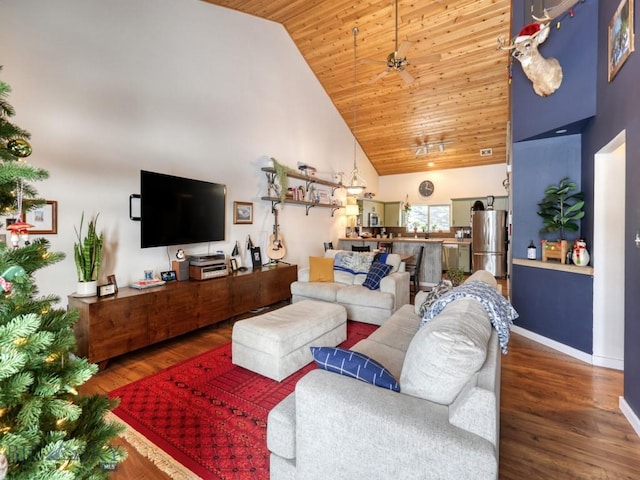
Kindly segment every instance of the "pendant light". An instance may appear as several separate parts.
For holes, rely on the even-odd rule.
[[[357,44],[356,40],[359,30],[356,26],[352,30],[354,38],[354,89],[353,112],[353,134],[354,138],[353,143],[353,169],[349,177],[349,182],[346,187],[347,193],[351,195],[357,195],[363,192],[366,188],[366,183],[359,173],[356,160],[357,148],[356,130],[357,116],[357,54],[356,56]]]

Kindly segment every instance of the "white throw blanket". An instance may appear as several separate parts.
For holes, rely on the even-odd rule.
[[[362,275],[366,276],[370,269],[372,263],[376,254],[368,252],[354,252],[342,251],[336,253],[334,259],[334,270],[346,272],[355,275]]]
[[[513,320],[519,316],[517,312],[507,300],[491,286],[484,282],[478,281],[471,281],[454,288],[444,294],[432,303],[426,311],[422,320],[421,327],[436,316],[444,309],[446,305],[458,298],[465,297],[472,298],[480,302],[485,309],[493,326],[497,331],[502,351],[505,355],[508,351],[507,347],[510,336],[510,329],[513,324]]]

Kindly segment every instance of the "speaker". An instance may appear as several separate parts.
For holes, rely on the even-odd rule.
[[[181,261],[173,260],[172,263],[172,269],[176,272],[176,276],[178,281],[184,281],[189,280],[189,261]]]

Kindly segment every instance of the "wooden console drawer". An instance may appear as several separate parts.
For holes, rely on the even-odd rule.
[[[236,272],[228,276],[199,281],[170,282],[162,286],[139,290],[128,287],[121,288],[116,295],[109,297],[68,297],[68,307],[79,309],[80,317],[74,326],[79,355],[87,357],[91,363],[100,363],[103,368],[108,359],[227,319],[258,307],[265,306],[290,298],[290,284],[297,279],[297,266],[279,264],[275,267],[265,268],[256,271]]]

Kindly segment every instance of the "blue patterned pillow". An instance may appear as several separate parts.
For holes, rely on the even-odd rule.
[[[387,275],[392,268],[392,266],[385,263],[377,262],[373,262],[365,280],[362,285],[371,290],[375,290],[380,288],[380,283],[382,279]]]
[[[400,391],[400,387],[397,381],[386,368],[379,363],[367,356],[357,352],[337,347],[310,347],[315,361],[319,368],[357,379],[380,387],[398,392]]]

